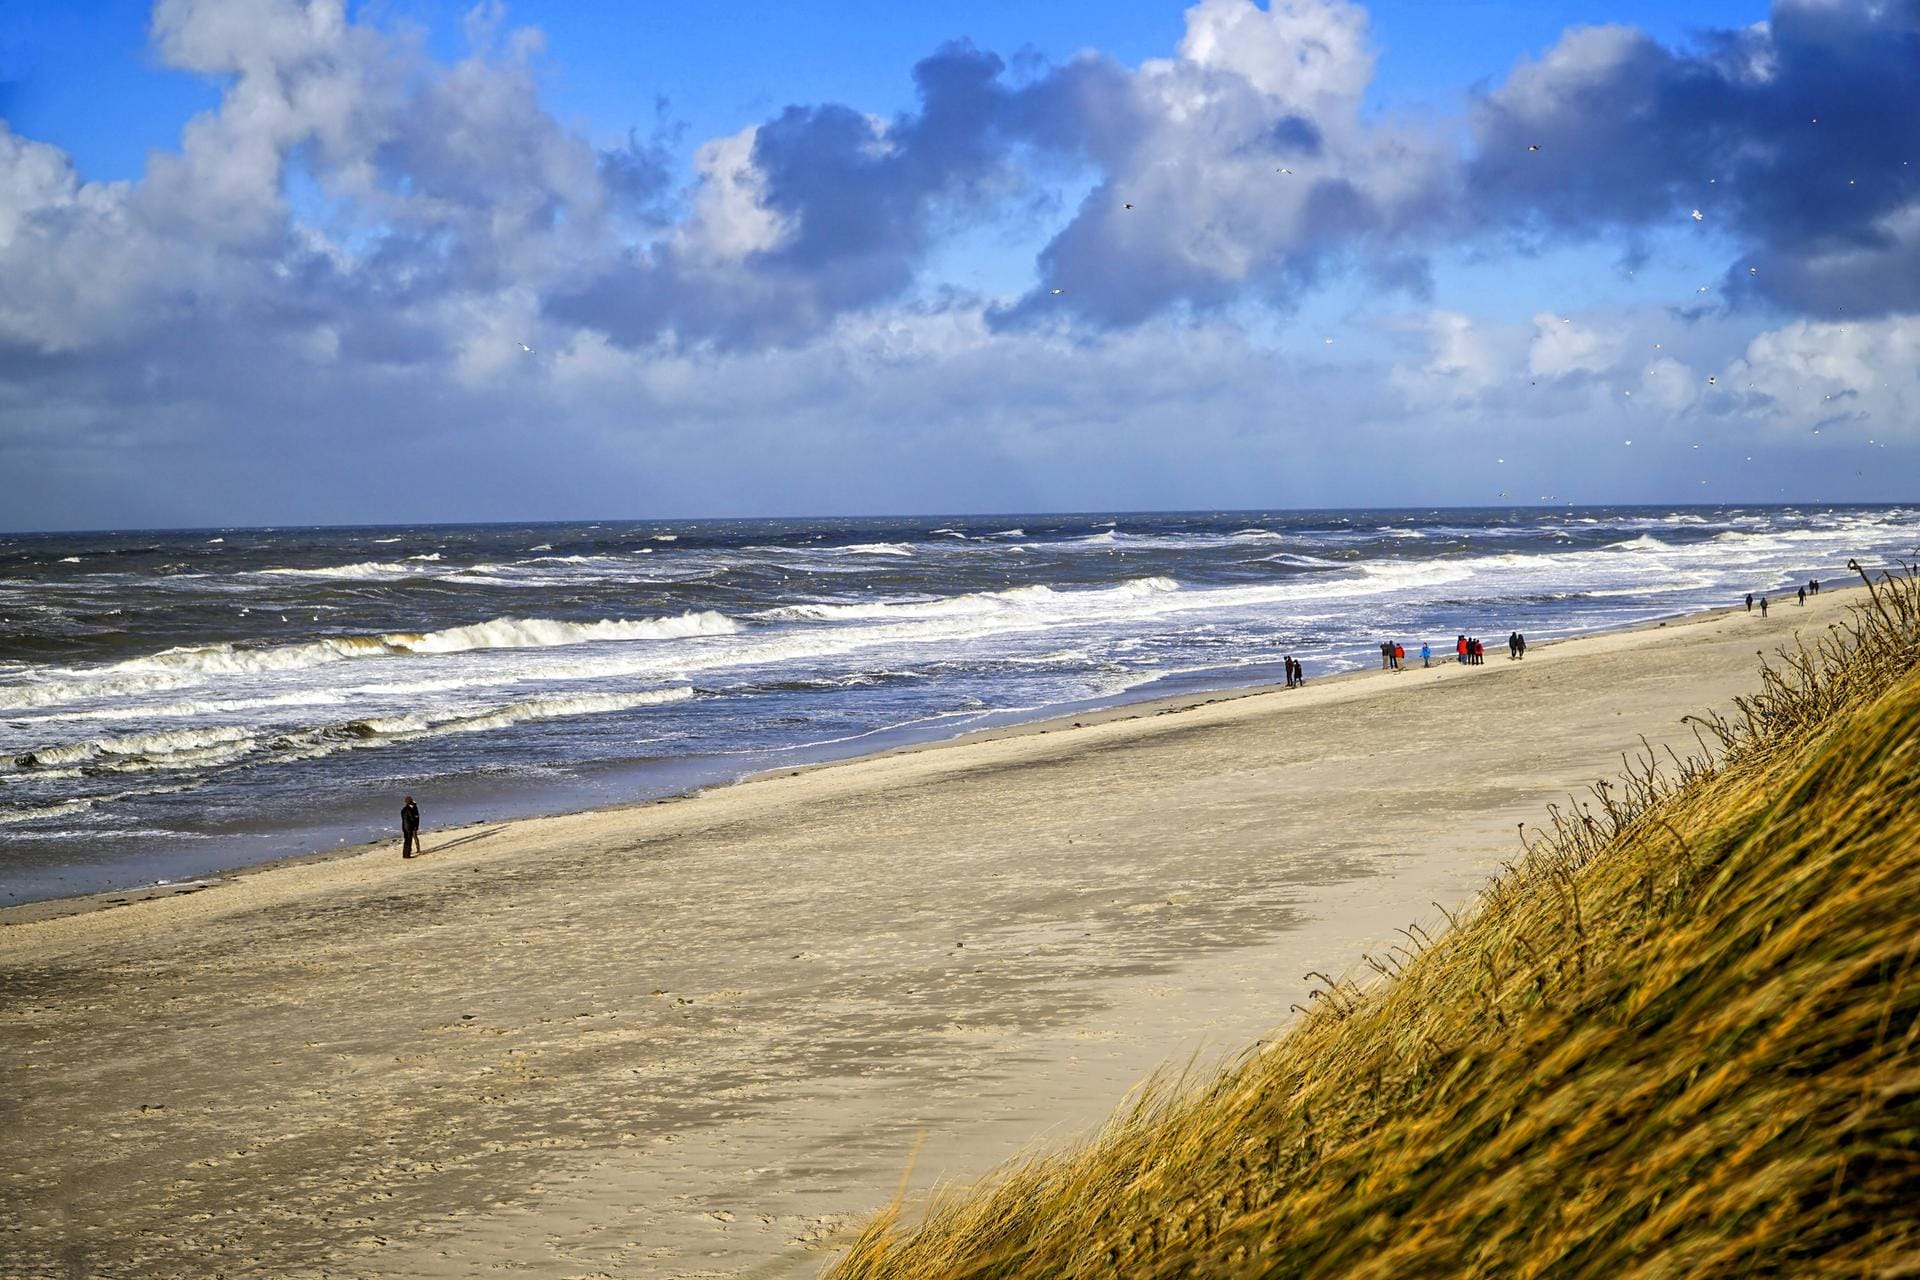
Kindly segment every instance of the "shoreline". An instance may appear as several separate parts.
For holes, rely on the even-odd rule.
[[[792,765],[774,765],[751,771],[731,780],[700,784],[648,798],[527,815],[482,819],[436,830],[429,828],[431,835],[455,837],[452,841],[436,841],[436,850],[519,824],[595,815],[617,815],[690,800],[722,790],[784,775],[790,776],[971,743],[1051,733],[1148,716],[1157,716],[1289,690],[1282,684],[1262,683],[1206,687],[1130,701],[1123,692],[1116,701],[1100,700],[1080,711],[1047,711],[1035,718],[964,731],[951,736],[904,742],[854,754]],[[180,880],[41,898],[0,907],[0,935],[13,927],[204,892],[248,878],[292,868],[321,866],[375,856],[400,843],[397,831],[392,837],[283,854],[261,861]],[[1745,612],[1734,608],[1699,610],[1530,643],[1529,653],[1550,651],[1569,644],[1690,624]],[[1395,675],[1373,667],[1309,677],[1312,689]],[[1433,670],[1459,668],[1452,655],[1435,654]],[[1861,590],[1858,583],[1828,588],[1825,596]],[[1420,669],[1411,665],[1418,654],[1410,654],[1404,675]],[[899,725],[872,731],[875,736],[896,731]],[[1490,653],[1487,667],[1503,660]]]
[[[1194,695],[765,776],[679,800],[468,830],[406,863],[394,843],[344,859],[290,865],[116,910],[80,912],[0,929],[0,1097],[17,1099],[0,1174],[0,1231],[30,1273],[200,1277],[221,1271],[452,1278],[495,1267],[536,1275],[796,1275],[814,1272],[847,1228],[893,1197],[980,1178],[1019,1153],[1085,1136],[1155,1072],[1200,1071],[1275,1033],[1323,972],[1341,975],[1474,894],[1518,849],[1515,829],[1649,746],[1695,749],[1683,715],[1721,708],[1759,686],[1756,658],[1836,621],[1856,598],[1836,589],[1764,622],[1723,610],[1533,648],[1527,660],[1325,678],[1303,690]]]

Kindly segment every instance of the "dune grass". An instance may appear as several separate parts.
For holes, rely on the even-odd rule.
[[[1522,858],[1438,939],[1411,928],[1392,954],[1370,958],[1369,982],[1327,981],[1292,1028],[1199,1088],[1160,1083],[1082,1148],[1014,1166],[980,1188],[940,1196],[911,1227],[896,1204],[871,1221],[830,1273],[837,1280],[889,1277],[1338,1275],[1400,1277],[1464,1274],[1509,1276],[1920,1275],[1920,582],[1911,573],[1870,581],[1871,596],[1815,648],[1783,653],[1733,718],[1702,719],[1702,756],[1633,761],[1625,777],[1551,813]]]

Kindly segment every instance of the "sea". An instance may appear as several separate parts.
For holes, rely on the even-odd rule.
[[[1746,506],[1044,514],[913,518],[635,521],[0,535],[0,904],[184,881],[297,853],[395,835],[402,794],[416,796],[427,828],[654,799],[773,770],[1131,700],[1280,681],[1284,655],[1298,656],[1309,679],[1376,664],[1382,640],[1451,654],[1456,634],[1480,635],[1497,654],[1515,629],[1534,643],[1770,596],[1778,607],[1808,578],[1848,582],[1847,560],[1888,567],[1917,553],[1920,506]]]

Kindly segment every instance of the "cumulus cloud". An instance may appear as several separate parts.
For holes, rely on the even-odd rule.
[[[1388,374],[1392,385],[1404,393],[1413,406],[1424,408],[1470,403],[1500,379],[1503,363],[1494,343],[1467,314],[1449,311],[1435,311],[1426,316],[1419,326],[1428,337],[1428,357],[1422,364],[1396,363]]]
[[[1635,415],[1751,417],[1773,431],[1831,416],[1864,426],[1914,422],[1920,394],[1888,364],[1916,365],[1911,316],[1920,304],[1920,188],[1897,152],[1920,121],[1910,74],[1920,9],[1872,0],[1780,0],[1768,22],[1671,50],[1626,27],[1576,30],[1475,98],[1466,122],[1401,123],[1366,108],[1376,66],[1365,9],[1347,0],[1198,0],[1175,49],[1131,67],[1092,51],[1052,66],[951,43],[916,65],[912,105],[886,116],[836,102],[792,105],[693,147],[691,171],[676,169],[677,134],[656,103],[611,147],[558,121],[541,100],[539,36],[482,4],[451,61],[335,0],[159,0],[150,31],[162,64],[219,80],[223,95],[133,182],[91,182],[61,150],[0,124],[0,471],[50,495],[109,490],[93,523],[190,519],[205,494],[351,491],[369,453],[396,453],[471,499],[460,513],[518,513],[548,483],[558,514],[581,509],[566,489],[603,467],[609,504],[638,473],[727,493],[724,470],[747,455],[765,463],[760,509],[817,509],[834,499],[777,501],[783,484],[927,466],[925,505],[1020,492],[1037,505],[1099,505],[1099,490],[1027,474],[1100,453],[1111,493],[1215,505],[1263,457],[1320,501],[1368,440],[1428,411],[1521,434],[1549,416],[1570,440]],[[1679,235],[1726,267],[1728,307],[1700,313],[1535,314],[1530,326],[1471,314],[1457,299],[1429,300],[1428,259],[1464,244],[1493,253],[1624,233],[1644,244]],[[1340,364],[1280,354],[1266,319],[1352,272],[1421,298],[1417,354],[1342,346]],[[1033,239],[1032,279],[1000,296],[970,295],[927,271],[954,237],[1014,216]],[[1694,352],[1646,363],[1649,327],[1692,332]],[[1409,462],[1399,495],[1437,499],[1439,477]],[[1713,392],[1700,390],[1709,335],[1727,368]]]
[[[1572,318],[1542,312],[1533,315],[1534,336],[1529,346],[1527,359],[1529,371],[1539,377],[1560,378],[1571,374],[1596,373],[1609,368],[1618,357],[1622,343],[1617,335],[1605,334],[1589,326],[1574,322]]]
[[[1466,177],[1473,205],[1535,230],[1590,232],[1665,225],[1723,237],[1736,247],[1728,275],[1737,292],[1821,315],[1920,309],[1920,175],[1910,143],[1920,130],[1920,97],[1912,90],[1920,42],[1920,7],[1907,0],[1777,0],[1767,21],[1743,29],[1703,31],[1691,50],[1670,50],[1637,30],[1616,26],[1573,29],[1541,58],[1523,60],[1503,83],[1481,95],[1471,115],[1476,150]]]

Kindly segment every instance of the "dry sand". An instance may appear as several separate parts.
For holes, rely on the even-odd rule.
[[[0,914],[0,1275],[112,1276],[810,1275],[830,1253],[834,1233],[887,1200],[912,1161],[912,1188],[979,1176],[1019,1151],[1087,1132],[1150,1071],[1243,1048],[1285,1020],[1315,971],[1346,973],[1413,919],[1432,926],[1518,851],[1515,825],[1619,764],[1640,738],[1694,748],[1681,717],[1758,687],[1756,655],[1839,619],[1839,591],[1772,615],[1721,614],[1546,646],[1511,664],[1501,643],[1484,664],[1314,681],[1307,688],[1156,703],[755,780],[675,802],[429,834],[427,857],[403,863],[395,846],[276,867],[102,911],[100,899]]]

